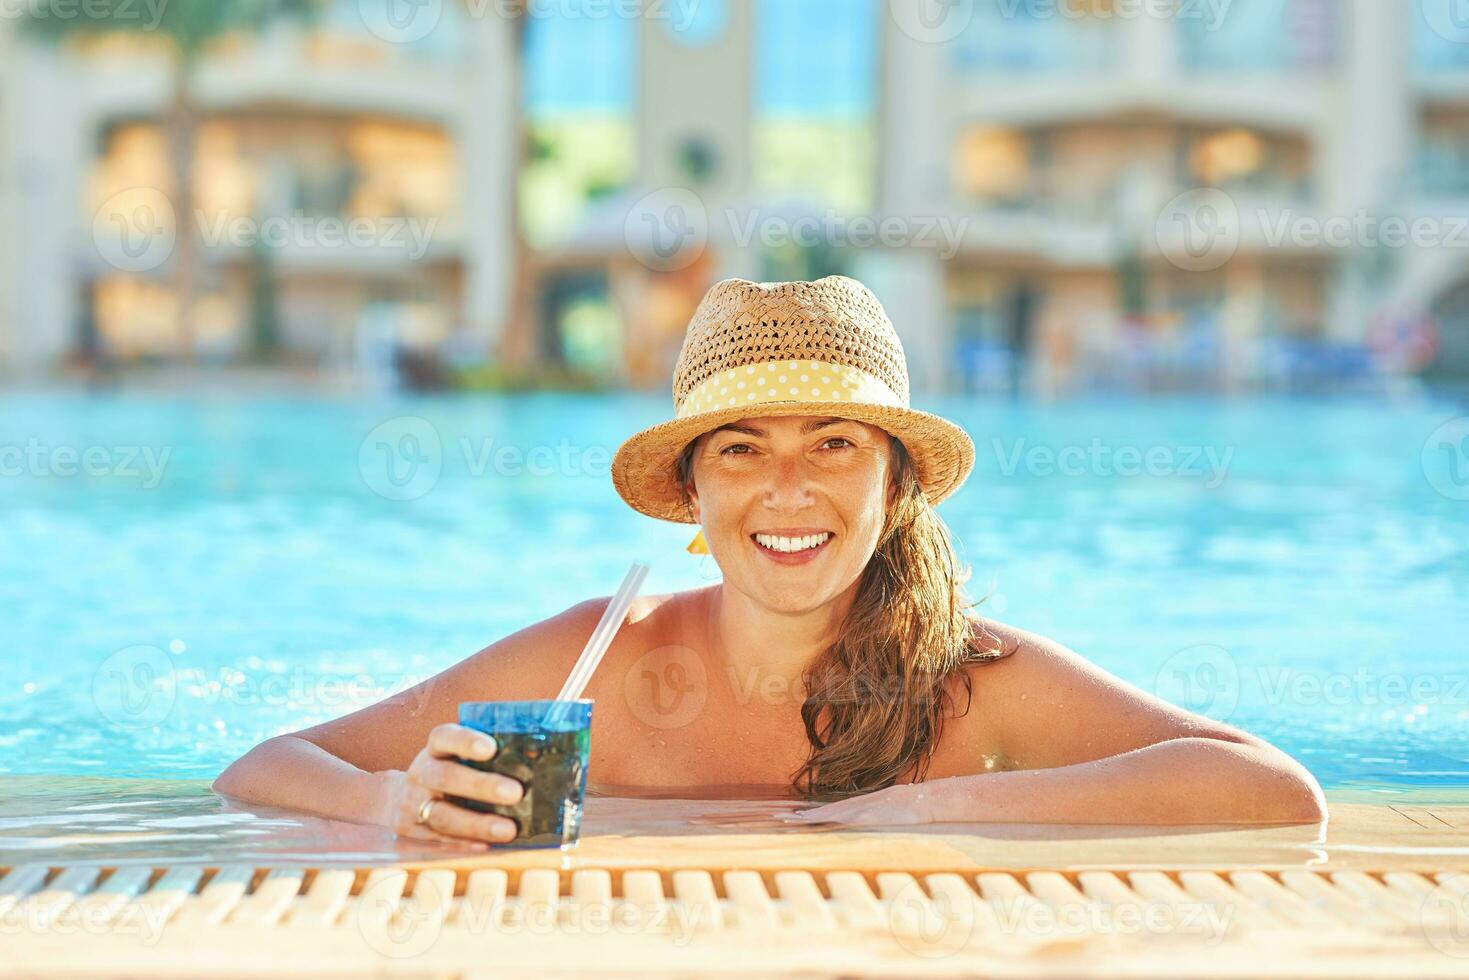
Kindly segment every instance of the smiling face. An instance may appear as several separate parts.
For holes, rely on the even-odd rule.
[[[893,492],[890,479],[892,437],[882,429],[862,422],[821,416],[744,418],[701,436],[693,445],[689,491],[694,513],[726,582],[774,611],[797,612],[818,608],[855,586],[875,550]]]

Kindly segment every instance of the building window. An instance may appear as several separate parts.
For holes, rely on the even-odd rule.
[[[952,47],[953,67],[961,73],[1096,73],[1114,66],[1117,41],[1115,27],[1119,22],[1107,3],[1072,4],[1064,17],[1058,9],[1066,0],[1052,4],[1025,2],[1021,0],[974,0],[973,16]]]
[[[1185,68],[1208,71],[1256,71],[1268,73],[1327,67],[1335,61],[1339,32],[1338,3],[1334,0],[1235,0],[1221,18],[1199,4],[1196,16],[1178,17],[1181,62]]]
[[[523,108],[528,139],[518,192],[523,233],[534,248],[551,248],[575,235],[594,204],[630,183],[636,170],[635,112],[637,23],[625,17],[608,16],[608,7],[593,0],[568,0],[546,8],[548,15],[531,18],[526,27],[523,55]]]
[[[1271,135],[1241,128],[1183,133],[1179,146],[1182,182],[1187,186],[1207,186],[1227,190],[1240,190],[1296,200],[1307,200],[1312,194],[1309,145],[1304,139]]]
[[[1469,23],[1463,23],[1453,18],[1460,0],[1426,0],[1424,5],[1415,4],[1416,15],[1412,17],[1411,45],[1413,62],[1416,72],[1421,75],[1462,72],[1469,68]]]
[[[961,195],[984,200],[1001,201],[1016,201],[1028,193],[1032,163],[1031,142],[1025,134],[1005,127],[977,126],[964,131],[956,141],[954,155],[955,184]]]
[[[755,83],[752,134],[752,179],[759,194],[801,198],[810,203],[850,212],[869,209],[876,166],[876,140],[872,121],[878,65],[878,20],[865,0],[759,0],[755,8]]]

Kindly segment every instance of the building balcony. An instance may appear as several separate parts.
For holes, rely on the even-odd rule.
[[[300,275],[321,275],[369,279],[412,279],[426,266],[462,263],[467,240],[462,220],[407,217],[368,219],[339,216],[312,217],[299,215],[257,220],[241,218],[220,220],[200,219],[195,228],[197,254],[204,267],[227,271],[267,262],[273,274],[287,278]],[[125,272],[128,276],[167,282],[178,250],[174,245],[154,252],[147,268],[122,268],[108,258],[126,254],[121,241],[97,237],[103,233],[94,230],[92,240],[77,247],[78,267],[84,278],[101,278]]]
[[[223,54],[203,63],[194,77],[191,93],[195,105],[207,112],[235,112],[265,108],[393,116],[426,121],[450,121],[460,112],[464,89],[458,68],[416,59],[388,58],[360,63],[313,56],[313,47],[301,36],[287,35]],[[170,99],[170,69],[166,63],[154,58],[96,59],[90,72],[76,76],[76,98],[81,108],[96,119],[159,116],[166,110]]]
[[[1108,200],[1082,201],[1024,198],[1002,204],[955,201],[949,208],[961,230],[959,254],[976,255],[1003,255],[1063,267],[1111,267],[1139,248],[1146,253],[1159,253],[1176,244],[1165,240],[1169,234],[1167,206],[1190,188],[1174,187],[1148,204],[1137,202],[1126,208]],[[1314,205],[1287,189],[1239,187],[1225,190],[1224,213],[1202,217],[1198,231],[1226,236],[1231,255],[1307,255],[1328,253],[1334,247],[1327,234],[1335,230]]]
[[[1266,129],[1304,132],[1313,130],[1329,108],[1329,82],[1317,76],[1294,77],[1288,80],[1255,78],[1175,77],[1162,84],[1149,80],[1100,76],[1081,84],[1069,79],[992,76],[966,79],[962,86],[956,86],[950,105],[954,114],[967,120],[1026,127],[1112,119],[1125,120],[1145,119],[1225,125],[1244,125]]]

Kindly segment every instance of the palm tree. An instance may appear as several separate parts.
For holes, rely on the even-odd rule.
[[[144,34],[166,44],[171,57],[170,99],[162,120],[175,189],[173,204],[179,225],[172,274],[185,358],[194,357],[193,320],[198,298],[197,245],[192,232],[193,195],[191,181],[200,113],[192,98],[192,83],[197,67],[210,46],[221,38],[241,32],[259,31],[274,20],[292,17],[304,22],[315,18],[320,0],[168,0],[154,9],[135,3],[81,5],[76,16],[61,17],[33,5],[22,26],[25,35],[58,44],[80,37],[124,33]]]
[[[524,234],[520,201],[519,180],[530,154],[530,134],[522,107],[524,60],[529,22],[528,0],[513,0],[502,9],[511,21],[512,87],[509,95],[514,121],[514,132],[510,215],[512,242],[511,294],[499,341],[498,359],[511,376],[523,373],[535,359],[540,340],[535,333],[536,315],[532,307],[535,294],[536,271],[533,266],[532,254]]]

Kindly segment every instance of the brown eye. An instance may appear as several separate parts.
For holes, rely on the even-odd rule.
[[[836,448],[846,448],[852,445],[851,441],[844,437],[831,437],[822,445],[829,445],[834,442],[840,443],[844,444]]]
[[[722,448],[719,452],[720,455],[731,455],[731,450],[738,449],[743,449],[748,450],[749,446],[746,444],[732,444]],[[744,453],[736,453],[740,455]]]

